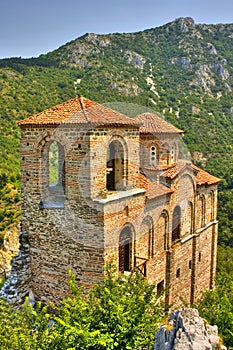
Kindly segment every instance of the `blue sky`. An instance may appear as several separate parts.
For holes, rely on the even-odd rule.
[[[99,34],[120,32],[133,32],[160,26],[172,21],[176,18],[181,17],[192,17],[196,23],[233,23],[233,0],[117,0],[3,0],[0,9],[0,58],[9,57],[36,57],[43,53],[47,53],[76,38],[86,33],[95,33]]]

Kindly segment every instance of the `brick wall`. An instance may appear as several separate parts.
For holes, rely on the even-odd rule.
[[[89,288],[95,283],[101,281],[104,275],[104,264],[111,259],[118,267],[120,254],[119,246],[121,233],[126,229],[130,237],[129,247],[130,251],[130,269],[134,270],[140,263],[146,262],[146,275],[149,282],[155,284],[159,291],[163,288],[168,287],[165,297],[167,304],[181,305],[183,300],[188,303],[196,301],[201,295],[202,290],[212,287],[216,268],[217,242],[217,186],[199,186],[195,181],[195,176],[189,164],[167,184],[173,192],[151,198],[146,198],[146,191],[139,186],[139,162],[143,166],[148,165],[151,144],[158,146],[158,162],[161,167],[171,162],[171,153],[168,158],[166,145],[177,144],[178,134],[169,141],[168,135],[163,135],[156,139],[154,135],[142,135],[140,139],[138,128],[132,126],[120,127],[64,125],[58,127],[48,126],[23,126],[21,143],[22,231],[28,238],[31,276],[27,275],[28,287],[34,294],[35,298],[46,302],[53,301],[58,303],[68,292],[68,269],[77,275],[77,283]],[[122,182],[120,190],[106,191],[107,183],[107,161],[109,144],[116,142],[121,150],[122,163],[119,169],[123,173],[119,177]],[[58,142],[60,151],[59,162],[59,183],[53,190],[49,184],[49,148],[53,141]],[[179,236],[172,242],[172,232],[174,228],[174,211],[178,206],[180,214],[180,229]],[[159,181],[160,170],[154,172],[150,175]]]

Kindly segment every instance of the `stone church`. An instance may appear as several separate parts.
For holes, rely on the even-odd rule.
[[[21,164],[22,216],[19,253],[13,262],[12,271],[0,294],[14,304],[20,303],[26,295],[46,303],[53,301],[58,303],[69,292],[68,283],[68,269],[77,275],[77,283],[87,288],[104,279],[104,265],[110,260],[116,265],[120,273],[131,274],[137,269],[152,283],[156,284],[157,294],[166,289],[165,298],[167,305],[174,304],[178,306],[184,301],[192,304],[200,298],[202,291],[213,287],[216,268],[218,221],[217,220],[217,186],[220,180],[195,166],[187,159],[182,158],[180,147],[183,132],[156,115],[147,113],[131,118],[81,96],[65,102],[19,122],[21,130]]]

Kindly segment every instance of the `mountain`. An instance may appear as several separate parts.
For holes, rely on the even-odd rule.
[[[14,58],[0,60],[0,155],[1,159],[0,182],[1,199],[0,208],[0,217],[2,221],[0,228],[2,235],[19,220],[19,195],[17,191],[19,187],[19,148],[20,136],[16,121],[27,117],[44,109],[80,94],[99,102],[104,103],[131,116],[148,109],[153,112],[163,114],[167,120],[185,131],[184,139],[191,153],[194,162],[219,177],[223,178],[219,194],[220,208],[219,216],[220,222],[220,243],[233,248],[233,217],[231,213],[233,206],[233,79],[233,24],[219,24],[215,25],[195,24],[192,18],[178,18],[172,22],[157,28],[152,28],[138,33],[111,34],[105,35],[87,34],[45,55],[30,59]]]

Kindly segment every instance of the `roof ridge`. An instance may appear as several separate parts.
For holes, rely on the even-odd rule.
[[[119,126],[126,125],[136,126],[139,127],[139,123],[136,124],[134,120],[125,115],[106,106],[98,103],[94,101],[88,99],[81,95],[80,95],[56,105],[34,115],[17,122],[19,126],[34,125],[50,125],[73,124],[111,125],[115,125]]]
[[[82,109],[84,116],[84,118],[88,121],[86,122],[90,123],[90,121],[86,114],[85,109],[84,101],[83,100],[83,96],[81,95],[80,94],[78,98],[79,98],[80,105]]]

